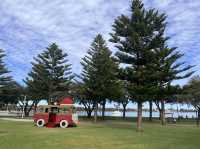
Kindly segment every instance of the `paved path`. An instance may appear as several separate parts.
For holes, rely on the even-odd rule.
[[[0,118],[0,120],[6,120],[13,121],[26,122],[33,122],[33,120],[31,119],[26,119],[12,118]]]

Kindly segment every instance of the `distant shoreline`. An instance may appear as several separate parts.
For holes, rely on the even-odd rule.
[[[172,109],[165,109],[166,112],[169,112],[167,111],[172,112],[197,112],[195,110],[189,109],[181,109],[177,111],[178,110]],[[107,108],[106,107],[105,112],[110,112],[118,110],[122,112],[124,110],[122,108],[118,109],[114,108]],[[126,112],[137,112],[137,109],[134,109],[128,108],[127,107]],[[81,111],[79,112],[85,111],[83,107],[77,107],[77,111]],[[150,112],[150,110],[145,108],[144,110],[143,108],[143,112]],[[152,112],[159,112],[159,110],[157,109],[153,109]],[[102,111],[102,108],[99,108],[98,111]]]

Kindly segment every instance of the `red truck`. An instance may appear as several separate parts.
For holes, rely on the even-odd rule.
[[[62,128],[66,128],[69,126],[76,126],[78,123],[78,116],[76,113],[76,112],[72,99],[68,97],[68,98],[63,99],[61,102],[55,105],[52,105],[38,106],[37,111],[33,116],[34,122],[38,127],[44,127],[42,126],[50,127],[54,127],[59,126]]]

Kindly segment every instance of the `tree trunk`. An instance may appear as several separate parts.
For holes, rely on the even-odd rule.
[[[9,107],[7,102],[6,105],[6,111],[9,111]]]
[[[33,107],[34,105],[34,112],[33,110],[34,114],[37,112],[37,106],[40,100],[38,100],[34,103]]]
[[[149,121],[152,121],[152,108],[153,104],[152,100],[150,101],[149,102]]]
[[[126,104],[122,104],[123,106],[123,119],[125,119],[126,115]]]
[[[161,113],[162,113],[160,109],[159,111],[159,120],[161,120]]]
[[[164,100],[161,100],[161,124],[164,125],[166,124],[165,117],[165,105]]]
[[[28,104],[27,102],[24,106],[23,112],[24,116],[24,117],[28,117],[29,115]]]
[[[92,110],[87,110],[87,118],[91,118]]]
[[[157,107],[157,108],[159,111],[159,120],[161,120],[161,110],[160,106],[159,101],[156,101],[154,102]]]
[[[200,109],[198,107],[197,114],[196,123],[199,128],[200,115]]]
[[[92,104],[88,103],[88,104],[83,101],[80,103],[83,104],[84,108],[84,110],[85,110],[87,114],[87,118],[91,118],[93,110],[94,110],[94,106],[96,105]]]
[[[24,111],[25,117],[29,117],[29,115],[30,111],[26,111],[28,110]]]
[[[31,111],[32,111],[32,110],[34,106],[34,112],[36,110],[37,104],[40,102],[38,101],[32,101],[34,102],[30,105],[29,106],[28,101],[26,101],[26,103],[24,107],[24,116],[27,117],[29,116]]]
[[[104,98],[102,106],[102,118],[104,121],[105,117],[105,110],[106,100]]]
[[[94,111],[94,123],[98,122],[97,121],[97,113],[98,107],[98,103],[96,101]]]
[[[137,115],[137,131],[142,131],[142,102],[138,102]]]
[[[35,104],[34,107],[34,115],[37,111],[37,104]]]

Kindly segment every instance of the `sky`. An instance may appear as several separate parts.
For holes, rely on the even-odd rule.
[[[0,48],[4,50],[7,55],[5,59],[7,66],[15,80],[21,83],[31,69],[31,65],[30,62],[41,52],[52,43],[56,42],[68,55],[69,60],[73,68],[73,73],[79,74],[81,71],[80,60],[86,53],[92,41],[97,34],[101,33],[107,41],[110,39],[109,33],[112,32],[112,25],[115,18],[122,14],[128,15],[130,12],[130,0],[5,0],[0,3]],[[168,17],[167,20],[168,24],[166,32],[166,35],[172,38],[168,42],[169,46],[176,46],[179,50],[185,54],[181,61],[186,61],[187,64],[195,65],[196,74],[199,74],[200,62],[200,14],[200,0],[144,0],[145,7],[158,9],[161,12],[166,13]],[[183,79],[173,83],[182,85],[186,83],[188,79]],[[116,50],[111,43],[106,42],[114,53]]]

